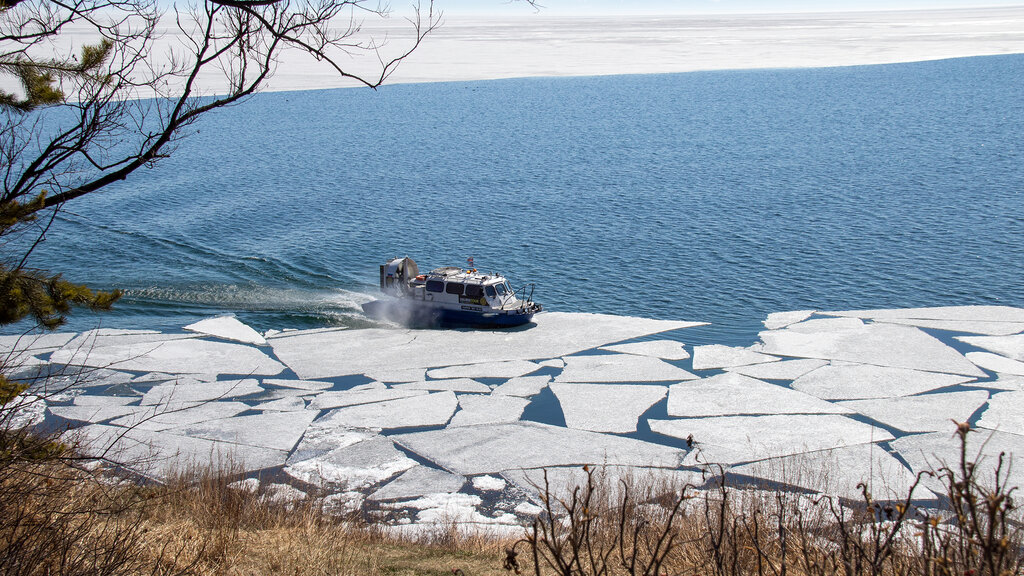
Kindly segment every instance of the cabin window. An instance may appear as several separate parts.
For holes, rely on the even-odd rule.
[[[444,282],[437,280],[428,280],[425,286],[426,290],[430,292],[440,292],[444,291]]]
[[[488,298],[495,298],[496,294],[496,292],[494,286],[486,286],[485,288],[485,292]]]
[[[505,284],[497,284],[495,287],[499,296],[506,296],[507,290]]]
[[[471,298],[480,298],[483,294],[483,287],[479,285],[475,285],[467,284],[465,287],[465,296]]]
[[[445,292],[449,294],[462,295],[463,291],[464,285],[460,283],[455,283],[454,282],[446,284]]]

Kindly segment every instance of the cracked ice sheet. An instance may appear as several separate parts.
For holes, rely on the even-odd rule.
[[[394,384],[390,387],[395,390],[416,390],[447,391],[484,394],[490,393],[491,389],[487,385],[468,378],[456,378],[447,380],[435,380]]]
[[[694,347],[692,366],[694,370],[705,370],[765,363],[778,362],[780,358],[759,353],[748,349],[714,344]]]
[[[328,389],[335,385],[330,382],[326,382],[307,380],[277,379],[263,379],[262,383],[269,386],[297,389],[312,391],[320,391]]]
[[[227,340],[231,340],[248,344],[263,345],[267,343],[263,336],[247,325],[238,320],[234,315],[226,315],[202,320],[184,327],[184,330],[195,332]]]
[[[522,421],[515,423],[461,427],[391,436],[395,441],[409,450],[453,472],[465,475],[491,474],[510,469],[606,463],[676,468],[686,452],[678,449],[627,438]]]
[[[432,494],[424,496],[412,501],[391,503],[386,507],[397,508],[413,508],[419,510],[416,520],[418,526],[428,525],[449,527],[454,524],[459,525],[506,526],[515,532],[521,532],[522,528],[519,524],[517,515],[500,510],[495,517],[486,516],[480,513],[478,508],[482,503],[482,499],[478,496],[466,494],[447,494]]]
[[[171,428],[213,420],[232,417],[251,408],[246,404],[239,402],[205,402],[200,404],[190,403],[175,403],[160,405],[138,407],[135,412],[112,421],[116,425],[136,428],[140,430],[161,431]]]
[[[448,423],[459,403],[453,392],[447,391],[400,399],[340,408],[331,411],[317,422],[324,425],[348,428],[377,429],[392,429],[427,426],[442,426]]]
[[[511,379],[495,388],[492,392],[492,395],[498,396],[502,395],[524,397],[531,397],[541,392],[552,380],[551,376],[545,375],[540,376],[528,376]]]
[[[973,378],[949,374],[943,374],[906,369],[866,365],[829,365],[810,372],[792,382],[793,389],[828,400],[882,398],[912,395],[975,380]]]
[[[528,399],[513,396],[495,395],[465,395],[459,397],[460,410],[452,418],[447,427],[453,427],[496,423],[515,422],[519,420],[525,408],[529,403]]]
[[[264,392],[255,379],[234,380],[210,382],[202,382],[189,379],[180,380],[159,384],[151,388],[142,397],[141,405],[146,406],[171,403],[197,403],[227,398],[232,398],[248,396]]]
[[[982,414],[977,426],[983,428],[1016,434],[1024,435],[1024,391],[1012,391],[993,394],[989,402],[989,406]],[[937,430],[949,430],[948,420],[944,428]],[[967,418],[957,419],[959,423]]]
[[[487,331],[379,329],[367,329],[278,337],[270,341],[276,355],[302,379],[308,379],[370,373],[382,366],[392,365],[410,369],[501,361],[546,359],[575,353],[619,341],[662,332],[700,325],[705,323],[667,321],[596,314],[545,312],[534,316],[534,325],[516,329]]]
[[[668,360],[683,360],[687,359],[691,356],[683,347],[681,342],[670,340],[656,340],[652,341],[648,341],[614,345],[601,347],[600,349],[613,352],[653,357]]]
[[[353,390],[325,392],[318,395],[310,402],[310,409],[320,410],[365,404],[398,399],[428,394],[426,390],[403,390],[387,389],[382,387],[359,390]]]
[[[599,432],[628,433],[636,431],[640,416],[666,395],[668,388],[660,385],[623,385],[601,384],[558,383],[549,385],[558,400],[568,428]]]
[[[75,337],[75,333],[59,333],[55,334],[32,334],[5,336],[0,336],[0,362],[6,367],[5,371],[8,375],[12,372],[11,368],[20,368],[45,364],[33,355],[55,351]]]
[[[727,373],[700,380],[680,383],[669,387],[667,412],[670,417],[690,417],[767,414],[838,414],[851,412],[850,410],[801,392],[733,373]]]
[[[1024,375],[1024,362],[1017,361],[1000,355],[984,352],[968,352],[966,355],[967,359],[980,367],[990,370],[999,374],[1020,375]]]
[[[875,322],[882,322],[913,326],[921,328],[942,330],[956,332],[997,336],[1016,334],[1024,331],[1024,322],[965,321],[949,320],[898,319],[880,319]]]
[[[610,382],[646,382],[675,381],[697,379],[695,375],[660,359],[629,354],[607,354],[603,355],[572,356],[564,358],[566,368],[555,378],[555,382],[576,382],[587,383]]]
[[[922,471],[934,471],[946,465],[955,470],[959,467],[960,445],[958,436],[954,433],[955,427],[951,422],[948,430],[925,434],[907,436],[891,442],[890,446],[900,454],[916,473]],[[1024,437],[1006,432],[977,429],[968,434],[966,452],[968,460],[978,462],[976,474],[987,486],[993,477],[1000,452],[1009,456],[1024,454]],[[1014,461],[1012,466],[1003,465],[1003,472],[1008,481],[1008,486],[1024,486],[1024,468]],[[922,481],[927,487],[940,494],[946,494],[945,489],[940,482],[933,478],[926,477]]]
[[[434,379],[457,378],[510,378],[523,376],[539,369],[539,364],[523,360],[512,360],[508,361],[490,362],[432,369],[427,372],[427,376]]]
[[[964,321],[1017,322],[1024,322],[1024,309],[1005,306],[951,306],[949,307],[938,307],[895,309],[881,309],[846,311],[819,312],[824,315],[867,318],[878,320],[905,319]]]
[[[125,416],[141,409],[137,406],[126,406],[122,403],[114,402],[107,404],[92,403],[87,405],[53,406],[47,407],[51,413],[64,419],[92,423],[97,423]]]
[[[1009,336],[989,336],[967,337],[957,337],[956,339],[976,347],[984,349],[1004,356],[1017,361],[1024,361],[1024,334]]]
[[[595,483],[609,488],[613,491],[621,487],[620,481],[625,481],[637,491],[649,486],[659,491],[669,491],[676,493],[688,484],[699,487],[705,483],[705,477],[700,471],[653,468],[638,466],[608,466],[598,465],[593,468]],[[569,499],[576,487],[585,487],[587,483],[587,475],[580,465],[571,467],[549,467],[541,469],[516,469],[503,471],[501,475],[510,482],[524,491],[530,499],[540,503],[539,497],[545,486],[545,472],[547,472],[547,483],[550,493],[560,499]]]
[[[332,485],[341,485],[350,490],[367,488],[418,465],[395,447],[394,443],[387,438],[375,436],[358,442],[332,450],[326,454],[288,464],[284,470],[289,476],[315,486]]]
[[[755,462],[728,469],[728,473],[754,477],[853,500],[862,500],[862,494],[858,484],[864,482],[873,498],[881,500],[893,499],[898,500],[906,497],[916,477],[906,466],[876,444],[863,444],[838,449],[806,453]],[[933,495],[919,490],[914,493],[919,498],[932,499]]]
[[[233,471],[236,465],[246,472],[283,465],[287,454],[278,450],[219,442],[167,433],[95,424],[72,430],[72,435],[85,441],[84,450],[87,455],[107,458],[143,475],[161,479],[176,470],[185,470],[192,466],[230,466]]]
[[[207,341],[196,338],[186,338],[138,344],[123,344],[81,349],[71,349],[67,346],[53,353],[51,362],[78,366],[109,367],[125,370],[146,372],[221,374],[232,374],[252,376],[273,376],[283,371],[285,367],[257,349],[246,345]]]
[[[764,380],[794,380],[810,372],[828,364],[826,360],[808,359],[792,360],[726,368],[726,371]]]
[[[391,500],[415,498],[431,494],[458,492],[466,482],[465,477],[434,468],[418,465],[404,472],[400,476],[389,482],[369,496],[369,500]]]
[[[764,344],[755,348],[761,352],[783,356],[840,360],[858,363],[981,377],[986,375],[958,352],[916,328],[887,324],[871,324],[856,328],[842,329],[832,332],[801,333],[790,329],[761,332],[760,336]]]
[[[253,406],[252,410],[283,412],[292,412],[305,410],[306,404],[305,400],[301,397],[295,396],[290,396],[264,402]]]
[[[764,326],[770,330],[779,329],[805,320],[816,312],[813,310],[797,310],[793,311],[770,313],[763,322]]]
[[[906,432],[930,432],[950,429],[951,419],[960,422],[967,421],[988,399],[988,392],[978,391],[938,393],[915,396],[846,401],[837,404],[853,410],[887,426]]]
[[[690,451],[683,465],[694,465],[703,461],[726,464],[747,462],[769,458],[890,440],[894,437],[884,430],[838,415],[769,415],[765,416],[729,416],[674,420],[648,420],[652,431],[667,436],[682,439],[692,436],[699,450]]]
[[[319,413],[313,411],[300,412],[273,412],[256,415],[240,416],[187,425],[167,430],[170,433],[222,442],[269,448],[289,452],[297,445],[307,427]]]

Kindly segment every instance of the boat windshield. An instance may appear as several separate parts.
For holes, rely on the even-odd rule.
[[[503,284],[498,284],[493,287],[496,289],[499,296],[505,296],[508,292],[508,290],[506,284],[502,283]]]

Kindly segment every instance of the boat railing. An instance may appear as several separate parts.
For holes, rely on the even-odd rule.
[[[524,285],[519,289],[515,291],[513,295],[518,299],[526,302],[527,303],[532,303],[533,294],[535,289],[535,283],[529,283]]]

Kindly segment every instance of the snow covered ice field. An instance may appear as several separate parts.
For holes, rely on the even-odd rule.
[[[911,485],[915,473],[957,457],[952,421],[969,421],[978,428],[972,451],[984,441],[984,462],[991,466],[1000,450],[1012,455],[1024,449],[1024,309],[996,305],[888,310],[787,312],[768,316],[757,344],[746,348],[684,345],[688,329],[702,324],[578,313],[543,313],[526,329],[502,331],[409,330],[392,328],[285,331],[260,334],[228,315],[188,325],[182,333],[102,329],[76,334],[0,337],[0,350],[18,378],[34,379],[20,418],[68,427],[94,454],[127,464],[136,473],[158,480],[175,467],[231,461],[254,480],[289,485],[292,497],[319,494],[341,510],[367,504],[393,523],[422,527],[452,520],[499,530],[515,528],[538,511],[536,487],[546,469],[556,485],[578,479],[582,464],[603,465],[609,473],[703,484],[708,463],[742,481],[779,480],[795,488],[857,498],[859,481],[869,483],[876,498],[897,497]],[[1024,472],[1013,470],[1010,484],[1023,484]]]

